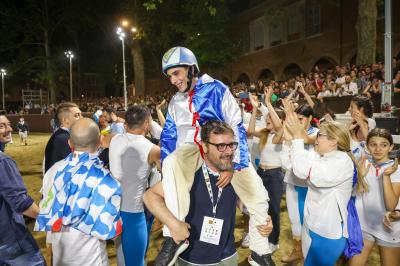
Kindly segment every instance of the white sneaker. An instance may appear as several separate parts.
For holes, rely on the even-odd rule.
[[[275,244],[277,245],[270,243],[269,242],[269,247],[272,253],[273,253],[279,249],[279,244]]]
[[[249,248],[250,244],[250,237],[248,233],[244,232],[242,236],[242,240],[241,245],[243,248]]]

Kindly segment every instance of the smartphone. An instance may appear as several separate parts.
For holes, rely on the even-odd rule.
[[[259,102],[263,102],[264,100],[264,95],[260,94],[259,96],[258,94],[258,100]]]
[[[240,92],[239,94],[239,98],[242,99],[248,99],[249,97],[249,93],[247,92]]]

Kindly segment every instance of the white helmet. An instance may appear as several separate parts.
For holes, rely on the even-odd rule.
[[[195,56],[192,51],[184,47],[181,47],[177,46],[179,47],[174,47],[168,50],[164,55],[162,59],[162,70],[165,75],[166,75],[168,69],[175,67],[182,66],[193,66],[194,68],[195,73],[199,73],[199,69],[196,57]]]

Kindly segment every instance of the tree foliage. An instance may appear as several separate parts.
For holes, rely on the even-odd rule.
[[[83,43],[88,41],[87,34],[94,27],[100,28],[103,18],[99,16],[104,13],[105,4],[99,5],[100,0],[93,0],[90,6],[86,1],[72,0],[43,0],[39,1],[35,0],[5,0],[0,2],[0,34],[2,38],[0,45],[0,54],[1,64],[6,65],[10,75],[25,77],[25,81],[27,80],[33,82],[37,86],[50,89],[52,102],[54,102],[56,96],[58,84],[58,79],[57,74],[65,71],[66,60],[64,54],[65,49],[72,49],[78,52]],[[73,60],[79,61],[79,56]],[[92,12],[94,8],[98,12]]]
[[[144,14],[141,18],[145,28],[144,39],[147,46],[160,62],[162,54],[168,49],[174,46],[180,45],[188,47],[196,54],[197,58],[200,62],[200,66],[212,68],[224,67],[231,59],[236,47],[232,39],[232,18],[228,0],[178,0],[174,1],[154,0],[143,0],[143,6],[145,10]]]

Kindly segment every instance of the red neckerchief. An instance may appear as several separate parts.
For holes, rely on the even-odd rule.
[[[379,175],[379,171],[382,167],[394,162],[393,160],[389,160],[389,161],[378,164],[376,164],[372,161],[371,163],[371,161],[369,162],[375,169],[375,174],[377,178]]]
[[[193,90],[189,91],[188,95],[189,97],[189,111],[193,114],[192,125],[192,126],[196,128],[195,134],[194,137],[194,142],[198,145],[200,152],[202,158],[204,159],[204,152],[200,142],[197,141],[197,139],[199,132],[200,127],[196,125],[198,124],[200,120],[200,116],[198,112],[193,112],[193,97],[195,93],[195,89],[193,87]]]

